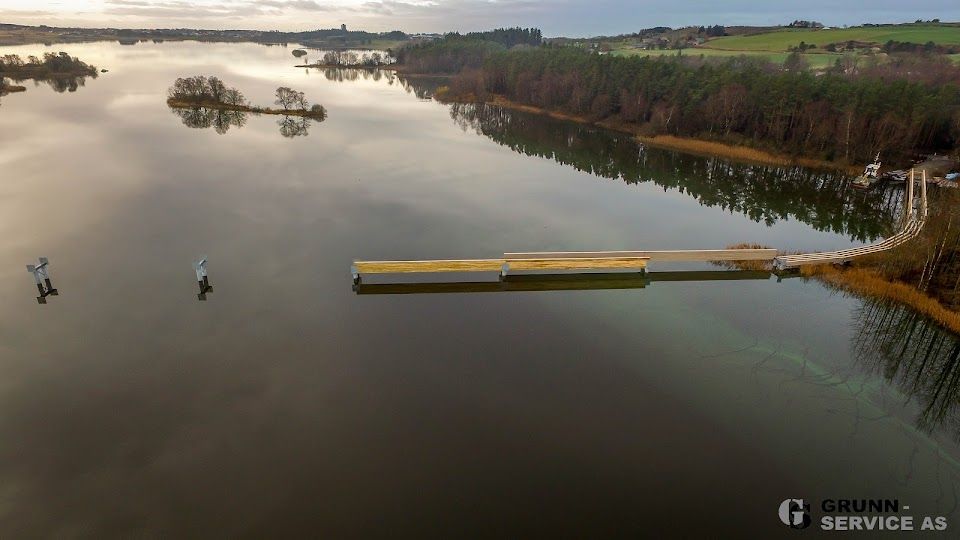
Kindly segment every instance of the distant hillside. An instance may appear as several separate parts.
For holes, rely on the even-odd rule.
[[[831,43],[845,43],[850,41],[875,43],[881,45],[889,41],[906,42],[920,44],[932,42],[938,45],[953,46],[960,46],[960,23],[946,23],[942,24],[916,24],[868,26],[840,29],[783,29],[746,35],[734,35],[712,39],[706,42],[703,47],[721,50],[786,52],[803,42],[817,45],[820,49]]]

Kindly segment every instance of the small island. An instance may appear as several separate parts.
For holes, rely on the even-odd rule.
[[[26,91],[26,87],[9,83],[7,79],[16,82],[28,80],[47,82],[58,92],[68,91],[74,91],[82,85],[86,77],[96,78],[98,73],[96,68],[64,52],[56,53],[45,53],[42,58],[31,55],[25,60],[15,54],[0,55],[0,96],[10,93]]]
[[[319,104],[310,105],[306,99],[304,93],[285,87],[277,87],[275,104],[282,108],[252,106],[238,89],[226,86],[220,79],[214,76],[207,77],[199,75],[194,77],[178,78],[168,91],[167,105],[174,109],[203,108],[224,111],[231,111],[258,114],[296,116],[323,121],[327,115],[326,108]]]
[[[323,56],[317,63],[311,64],[302,64],[294,66],[300,68],[357,68],[378,69],[387,67],[392,65],[394,61],[390,54],[385,55],[378,52],[374,52],[370,54],[363,53],[362,55],[352,51],[341,51],[337,50],[326,52]],[[298,57],[303,55],[294,55]]]

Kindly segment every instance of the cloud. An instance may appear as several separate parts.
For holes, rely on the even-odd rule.
[[[253,0],[250,4],[275,8],[282,10],[289,8],[296,10],[307,11],[323,11],[325,12],[340,11],[344,10],[342,6],[335,6],[320,4],[313,0]]]
[[[64,0],[59,3],[30,0],[0,0],[7,8],[0,8],[0,20],[25,24],[78,23],[87,26],[107,26],[237,28],[298,30],[337,26],[341,23],[373,31],[399,29],[411,32],[471,31],[510,26],[534,26],[543,28],[545,35],[591,36],[634,32],[651,26],[724,25],[768,25],[785,24],[795,19],[818,20],[830,25],[912,21],[918,19],[960,20],[960,4],[955,0],[854,0],[838,2],[834,0],[767,0],[763,2],[752,0],[674,0],[667,2],[660,0],[191,0]]]
[[[228,18],[267,16],[275,17],[290,11],[303,11],[326,12],[340,11],[342,7],[321,4],[313,0],[254,0],[230,1],[208,4],[203,4],[178,0],[151,1],[147,0],[106,0],[103,13],[108,15],[127,16],[154,19],[182,19],[201,18],[205,19],[221,17]]]

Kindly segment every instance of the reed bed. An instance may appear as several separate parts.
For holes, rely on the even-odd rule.
[[[913,286],[899,281],[892,281],[882,275],[878,270],[862,267],[850,267],[842,268],[832,265],[817,265],[800,267],[801,276],[815,278],[832,288],[861,296],[877,299],[891,300],[908,306],[953,332],[960,334],[960,313],[950,310],[937,300],[923,293]]]

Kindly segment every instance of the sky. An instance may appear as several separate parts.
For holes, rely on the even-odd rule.
[[[786,24],[796,19],[817,20],[829,26],[853,25],[868,22],[910,22],[920,18],[960,22],[960,0],[761,0],[325,0],[0,0],[0,22],[35,25],[134,28],[272,29],[294,31],[336,27],[346,23],[352,29],[375,31],[401,30],[412,33],[480,30],[509,26],[540,27],[546,36],[589,36],[628,33],[651,26],[726,25],[769,25]]]

